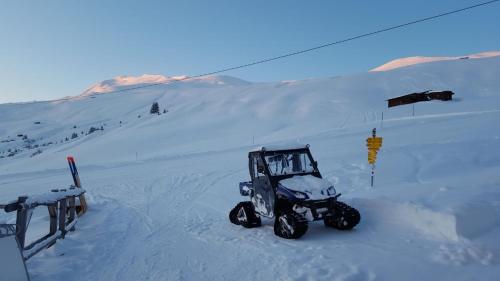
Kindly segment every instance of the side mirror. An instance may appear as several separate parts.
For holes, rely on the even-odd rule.
[[[239,186],[240,190],[240,194],[243,196],[252,196],[253,189],[252,184],[252,182],[240,182]]]

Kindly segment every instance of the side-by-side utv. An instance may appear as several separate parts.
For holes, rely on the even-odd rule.
[[[244,201],[239,203],[230,211],[229,218],[232,223],[249,228],[261,226],[261,217],[274,219],[274,231],[276,235],[289,239],[296,239],[304,235],[308,228],[308,222],[323,219],[325,226],[332,227],[342,230],[350,230],[360,222],[360,215],[357,210],[338,200],[341,194],[337,194],[333,185],[322,177],[318,169],[317,163],[313,158],[309,149],[309,145],[295,145],[293,146],[285,146],[263,147],[249,153],[249,169],[251,181],[241,182],[239,186],[241,195],[250,197],[250,201]]]

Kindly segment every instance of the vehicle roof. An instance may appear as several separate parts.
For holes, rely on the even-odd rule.
[[[292,150],[309,148],[309,144],[291,143],[287,143],[289,144],[276,144],[261,146],[254,149],[249,152],[252,152],[271,151],[277,151]]]

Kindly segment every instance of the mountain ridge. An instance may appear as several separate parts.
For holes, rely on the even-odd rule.
[[[158,74],[144,74],[139,76],[126,75],[116,76],[116,77],[98,82],[92,85],[79,95],[76,97],[86,97],[98,94],[104,94],[136,87],[158,84],[187,83],[202,85],[227,85],[240,86],[246,84],[250,84],[250,82],[235,77],[223,75],[212,75],[208,76],[191,78],[185,75],[177,76],[166,76]]]
[[[416,65],[441,61],[445,61],[463,59],[479,59],[500,56],[500,51],[489,51],[469,55],[461,56],[444,56],[446,57],[438,56],[433,56],[429,57],[425,56],[416,56],[400,58],[392,60],[384,64],[374,68],[369,71],[372,72],[388,71],[400,68]]]

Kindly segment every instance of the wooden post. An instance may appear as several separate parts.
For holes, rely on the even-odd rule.
[[[58,220],[57,207],[57,203],[55,203],[47,206],[49,215],[50,223],[50,227],[48,236],[50,237],[56,234],[58,226]],[[47,248],[52,246],[53,245],[54,245],[56,240],[54,240],[54,242],[48,245],[47,244]]]
[[[20,207],[19,207],[17,211],[16,224],[16,235],[21,249],[24,249],[26,232],[27,231],[28,211],[25,207],[24,203],[25,203],[28,197],[26,196],[22,196],[18,197],[18,203]]]
[[[66,219],[67,207],[67,203],[66,198],[65,198],[58,201],[59,205],[59,229],[61,232],[61,238],[64,238],[67,231],[66,230]]]
[[[73,222],[76,218],[76,200],[74,196],[71,196],[67,198],[69,207],[68,214],[69,212],[68,223],[69,223]],[[75,229],[74,225],[73,227],[70,228],[69,231],[74,231]]]
[[[57,231],[57,225],[58,227],[57,218],[57,204],[52,204],[47,206],[49,215],[50,223],[49,235],[54,235]]]

